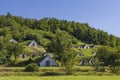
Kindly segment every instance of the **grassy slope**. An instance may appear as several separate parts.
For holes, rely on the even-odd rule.
[[[32,76],[9,76],[5,77],[0,77],[0,80],[120,80],[120,76],[53,76],[55,77],[51,76],[38,77]]]
[[[80,49],[79,51],[85,55],[83,56],[93,56],[93,53],[96,51],[92,49]]]
[[[54,37],[55,35],[53,33],[45,31],[39,30],[29,30],[33,33],[37,33],[40,34],[41,38],[40,42],[45,44],[42,44],[45,45],[50,42],[49,41],[49,40],[45,38],[44,39],[44,35],[48,35]],[[77,51],[82,53],[86,56],[93,56],[94,50],[92,49],[80,49],[80,50],[76,48]],[[32,49],[26,46],[25,50],[29,52],[35,52],[33,51],[38,52],[36,51],[44,52],[43,48],[41,51],[41,49],[37,50],[32,50],[34,49],[30,50]],[[87,43],[84,43],[78,40],[74,37],[72,35],[72,38],[77,40],[77,44],[73,44],[72,46],[79,46],[85,44]],[[26,45],[28,45],[28,43],[32,42],[29,40],[27,41],[22,42]],[[89,46],[93,45],[94,44],[89,44]],[[70,34],[70,36],[71,36],[71,35]]]
[[[37,48],[33,47],[26,46],[23,48],[25,49],[23,50],[29,54],[30,52],[30,54],[34,52],[35,53],[42,53],[46,52],[44,48],[42,47]]]
[[[54,34],[50,32],[39,30],[33,30],[29,29],[28,32],[29,34],[30,32],[34,34],[34,33],[37,34],[35,33],[39,34],[40,42],[41,42],[43,47],[43,45],[46,46],[50,41],[50,40],[45,38],[44,36],[47,35],[48,36],[55,37],[55,34]],[[38,53],[39,52],[44,53],[45,51],[45,49],[40,47],[41,48],[37,49],[30,47],[26,46],[33,40],[28,40],[21,43],[24,45],[24,52],[26,52],[28,54],[33,52]],[[94,50],[92,49],[80,49],[80,51],[77,47],[76,49],[77,51],[82,53],[86,56],[93,56]],[[74,37],[73,36],[71,37],[77,41],[77,44],[73,44],[72,46],[76,46],[76,47],[87,43],[84,43],[78,40]],[[94,44],[89,44],[90,46]],[[70,34],[70,36],[71,36],[71,35]],[[41,46],[41,45],[40,44],[40,46]]]

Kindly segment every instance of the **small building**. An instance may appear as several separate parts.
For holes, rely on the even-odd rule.
[[[12,42],[17,44],[19,42],[14,39],[10,39],[9,42]]]
[[[37,42],[34,40],[27,46],[34,46],[32,47],[38,48],[39,47]]]
[[[89,49],[90,48],[88,44],[85,44],[83,48],[85,49]]]
[[[90,65],[94,64],[94,60],[95,59],[91,58],[89,60],[89,65]]]
[[[18,56],[21,58],[26,58],[28,56],[24,53],[23,53]]]
[[[35,58],[37,55],[38,54],[32,53],[30,55],[31,58]]]
[[[85,60],[81,59],[83,60],[80,60],[80,65],[86,65],[87,64]]]
[[[93,56],[96,56],[97,52],[95,52],[94,51]]]
[[[89,49],[91,47],[87,44],[82,45],[78,46],[78,49]]]
[[[43,67],[44,67],[57,66],[57,64],[53,58],[49,55],[46,55],[39,63],[40,66]]]
[[[82,46],[78,46],[78,49],[82,49],[84,47]]]
[[[85,55],[79,52],[78,55],[79,56],[83,56]]]

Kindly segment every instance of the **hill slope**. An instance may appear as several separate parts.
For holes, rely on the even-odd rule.
[[[25,18],[20,17],[16,16],[12,16],[9,12],[6,16],[2,15],[0,17],[0,28],[5,28],[5,27],[10,29],[12,31],[11,33],[12,37],[18,40],[25,40],[33,38],[39,38],[40,33],[38,36],[39,30],[42,30],[39,32],[43,33],[45,32],[45,33],[43,36],[43,37],[48,38],[50,39],[54,37],[54,34],[57,29],[63,30],[67,32],[69,34],[73,36],[78,39],[78,40],[86,43],[97,44],[105,45],[109,45],[113,47],[118,46],[120,45],[120,38],[117,37],[113,35],[109,35],[108,33],[101,30],[98,30],[89,26],[87,23],[80,23],[72,21],[63,20],[59,20],[55,18],[44,18],[40,20]],[[28,32],[27,31],[31,33],[27,34],[26,33]],[[2,31],[1,33],[0,31],[1,35],[3,35]],[[31,35],[33,37],[28,37]],[[15,35],[14,35],[15,32],[17,34]],[[18,35],[19,35],[19,39],[18,36],[15,36]],[[50,32],[48,33],[47,34],[46,32]],[[30,31],[33,30],[35,31]]]
[[[14,39],[18,41],[20,43],[25,46],[32,40],[36,40],[40,46],[42,46],[44,48],[56,37],[55,34],[58,29],[62,31],[65,31],[70,37],[71,35],[72,46],[78,46],[82,44],[87,44],[104,45],[108,45],[114,47],[119,47],[120,45],[120,38],[117,37],[113,35],[109,35],[108,33],[101,30],[98,30],[89,26],[87,23],[80,23],[72,21],[62,20],[61,20],[54,18],[44,18],[40,20],[25,18],[20,17],[16,16],[12,16],[9,12],[7,15],[0,15],[0,36],[1,42],[6,42],[13,38]],[[95,51],[91,50],[79,50],[77,49],[79,53],[79,51],[83,53],[86,55],[90,56]],[[36,50],[35,49],[28,47],[26,47],[25,50],[29,52],[30,50],[30,52],[34,51],[38,52],[39,50],[40,49]],[[87,53],[89,53],[90,54],[85,54]]]

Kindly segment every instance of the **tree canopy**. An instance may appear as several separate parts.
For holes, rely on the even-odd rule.
[[[30,39],[30,37],[28,36],[32,35],[36,36],[36,39],[39,40],[38,33],[36,32],[34,34],[32,33],[33,34],[28,33],[29,30],[29,33],[32,29],[36,31],[36,29],[37,30],[41,30],[45,32],[52,32],[50,33],[55,34],[57,29],[64,31],[70,35],[75,37],[76,38],[80,41],[87,43],[97,44],[104,45],[108,45],[113,47],[120,46],[120,38],[117,37],[113,35],[109,35],[108,33],[103,31],[103,30],[96,29],[88,25],[90,24],[86,23],[80,23],[72,21],[62,20],[61,20],[54,18],[44,18],[39,20],[35,19],[28,18],[24,18],[17,16],[13,16],[13,15],[9,13],[6,15],[0,15],[0,34],[3,35],[8,35],[6,34],[2,31],[5,28],[7,28],[10,33],[9,34],[14,38],[20,41],[24,41],[28,39]]]

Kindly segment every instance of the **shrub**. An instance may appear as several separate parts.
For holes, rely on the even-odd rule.
[[[110,67],[111,72],[113,73],[120,74],[120,67],[118,66],[114,66],[116,67]]]
[[[97,71],[95,68],[95,71],[101,72],[105,72],[106,68],[105,70],[105,67],[98,67]]]
[[[62,73],[56,72],[46,72],[42,75],[45,76],[52,76],[63,75]]]
[[[27,65],[25,69],[26,72],[38,72],[39,70],[39,68],[37,64],[33,63],[32,63],[28,65]]]
[[[48,32],[44,34],[44,38],[51,40],[55,38],[55,34],[54,36],[51,32]]]
[[[18,67],[23,67],[28,65],[29,64],[34,62],[35,61],[31,58],[27,59],[29,60],[20,61],[15,65]]]
[[[105,72],[105,68],[104,67],[100,67],[99,70],[101,72]]]
[[[77,40],[75,39],[73,39],[72,42],[72,44],[77,44]]]
[[[13,67],[17,65],[17,61],[9,61],[7,65],[8,66],[12,66]]]

